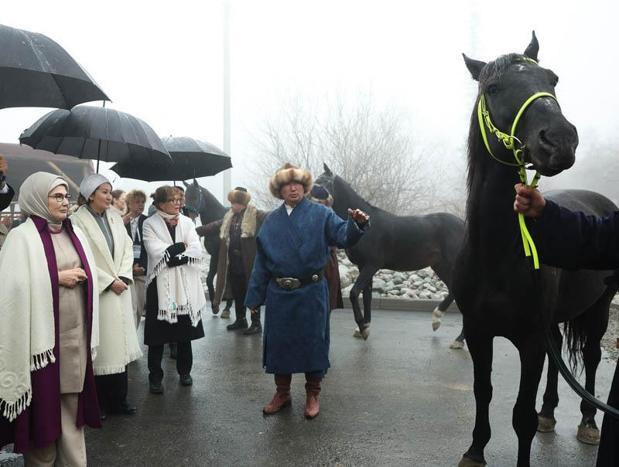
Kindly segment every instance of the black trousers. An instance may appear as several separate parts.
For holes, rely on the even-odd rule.
[[[236,321],[241,320],[246,318],[246,314],[245,299],[247,291],[247,278],[243,272],[239,273],[232,270],[228,271],[228,279],[235,304]]]
[[[149,345],[148,350],[148,359],[149,381],[153,383],[161,383],[163,376],[163,370],[161,364],[163,356],[164,346],[162,345]],[[191,341],[177,342],[177,353],[176,366],[179,375],[186,375],[190,374],[192,367],[193,359]]]
[[[128,379],[126,367],[124,372],[115,374],[95,376],[95,380],[99,404],[105,411],[112,412],[120,410],[121,404],[126,401],[128,390]]]

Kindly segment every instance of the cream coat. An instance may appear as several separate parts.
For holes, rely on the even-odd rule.
[[[85,234],[94,255],[98,276],[99,298],[99,346],[96,358],[93,363],[95,375],[106,375],[124,372],[126,365],[142,356],[138,341],[133,315],[132,299],[130,289],[118,295],[108,288],[114,280],[123,277],[132,281],[133,251],[133,243],[126,230],[121,218],[108,210],[106,214],[114,240],[114,258],[112,256],[104,236],[98,224],[86,206],[82,206],[71,217],[72,221],[80,227]]]

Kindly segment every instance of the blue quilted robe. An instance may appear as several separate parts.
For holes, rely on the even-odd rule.
[[[289,277],[304,278],[324,269],[329,259],[329,247],[350,248],[361,238],[363,233],[354,220],[343,221],[330,209],[303,199],[288,216],[284,203],[266,218],[257,237],[257,252],[246,298],[246,304],[251,310],[264,304],[266,308],[264,323],[263,352],[263,364],[267,373],[284,374],[324,371],[329,368],[329,295],[326,279],[292,290],[284,290],[275,283],[275,277]]]

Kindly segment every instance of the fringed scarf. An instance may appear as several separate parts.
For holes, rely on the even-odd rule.
[[[159,211],[144,222],[143,229],[143,242],[148,255],[148,266],[146,283],[147,287],[152,280],[156,279],[158,295],[158,319],[172,323],[176,323],[179,316],[188,315],[194,328],[198,324],[207,304],[201,280],[201,269],[203,258],[203,253],[201,244],[193,223],[188,217],[180,215],[176,226],[175,237],[173,241],[164,218],[170,215],[162,216]],[[181,242],[186,243],[186,249],[180,256],[188,258],[188,263],[180,266],[168,267],[167,263],[170,258],[167,248],[174,244]]]
[[[11,422],[30,405],[32,397],[31,372],[40,370],[55,362],[54,348],[56,343],[54,309],[54,296],[48,263],[41,236],[32,218],[9,233],[0,255],[0,413]],[[93,325],[91,331],[91,347],[93,355],[98,344],[98,303],[93,303]],[[74,232],[82,246],[88,243],[77,228]],[[85,253],[89,263],[94,261],[89,253]],[[96,284],[96,278],[89,274],[89,280]]]

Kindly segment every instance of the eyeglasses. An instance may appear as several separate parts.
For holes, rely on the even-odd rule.
[[[66,199],[69,203],[71,199],[72,198],[70,194],[62,195],[64,194],[57,193],[59,194],[55,194],[47,197],[54,199],[57,203],[61,204]]]

